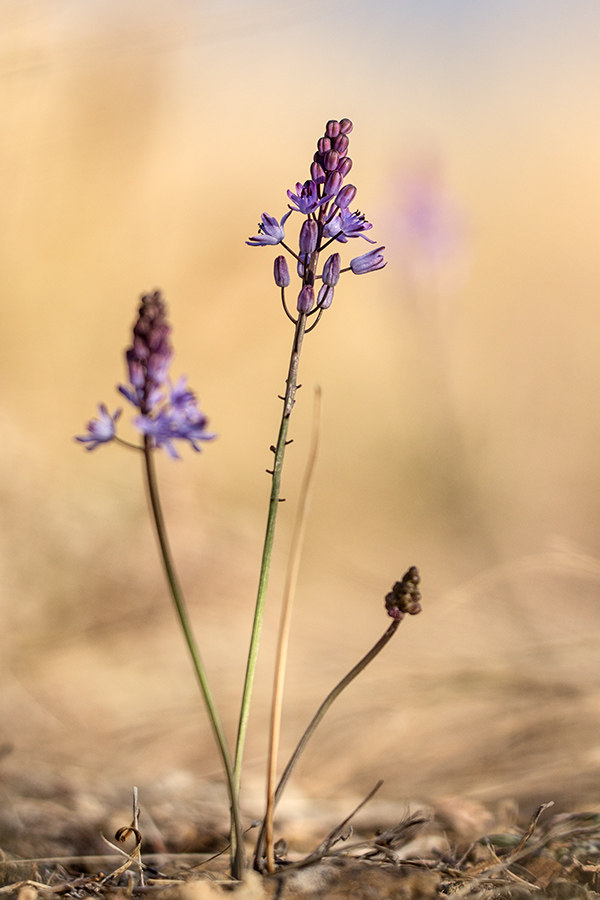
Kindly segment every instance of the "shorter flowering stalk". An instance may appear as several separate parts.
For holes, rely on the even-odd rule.
[[[144,439],[144,458],[146,478],[151,508],[162,559],[168,584],[201,691],[203,696],[212,730],[217,744],[225,772],[229,796],[231,821],[231,870],[233,877],[239,880],[243,878],[244,866],[243,835],[239,811],[239,797],[236,790],[231,757],[228,744],[199,649],[196,641],[183,592],[175,568],[167,536],[157,485],[151,440],[147,435]]]
[[[173,354],[164,300],[159,291],[143,296],[134,328],[132,344],[125,353],[129,379],[128,384],[119,386],[119,391],[138,411],[134,424],[142,436],[142,446],[134,445],[117,436],[116,424],[121,414],[120,409],[111,415],[104,404],[99,404],[99,416],[87,424],[88,434],[75,438],[90,450],[114,440],[142,452],[149,500],[163,564],[169,588],[204,700],[225,773],[229,794],[231,818],[231,872],[236,879],[242,878],[244,869],[243,838],[230,751],[191,624],[186,603],[171,553],[161,506],[154,464],[154,452],[162,447],[171,458],[180,458],[173,442],[186,440],[196,452],[200,450],[199,441],[213,440],[217,435],[207,430],[207,418],[198,408],[196,399],[184,376],[173,386],[168,377],[169,369]]]

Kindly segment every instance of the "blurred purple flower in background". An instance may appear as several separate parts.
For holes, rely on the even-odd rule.
[[[434,288],[445,293],[452,293],[459,288],[464,280],[468,234],[466,217],[463,209],[444,185],[437,159],[425,158],[409,165],[398,180],[390,224],[396,249],[406,282],[411,290],[428,291]]]

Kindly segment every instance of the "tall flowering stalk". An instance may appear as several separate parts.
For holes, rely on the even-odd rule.
[[[125,353],[129,380],[128,384],[120,385],[118,390],[137,411],[133,422],[142,439],[142,445],[133,444],[117,436],[117,426],[122,410],[118,409],[111,415],[104,404],[99,404],[99,417],[88,422],[87,434],[75,438],[90,450],[114,440],[142,453],[151,509],[167,581],[205,703],[226,776],[230,802],[232,829],[232,873],[237,879],[242,877],[244,868],[243,841],[231,754],[192,627],[184,596],[171,553],[160,500],[154,462],[155,451],[161,448],[172,458],[179,459],[176,442],[188,442],[196,452],[201,450],[199,442],[213,440],[217,435],[207,430],[207,418],[198,407],[195,395],[187,386],[187,380],[183,376],[174,386],[168,376],[173,354],[165,304],[159,291],[142,296],[137,320],[134,326],[132,343]]]
[[[382,269],[385,263],[382,253],[385,247],[378,247],[351,259],[346,267],[342,268],[340,252],[333,250],[321,266],[321,256],[328,249],[358,238],[375,243],[367,234],[373,227],[361,212],[349,210],[356,195],[356,186],[344,183],[352,167],[352,159],[348,156],[349,136],[354,126],[348,118],[328,121],[323,136],[319,139],[310,169],[310,178],[287,192],[289,209],[280,220],[266,213],[262,214],[257,233],[246,242],[252,247],[281,246],[294,261],[298,279],[296,305],[291,309],[286,298],[286,291],[291,285],[290,271],[285,255],[278,255],[274,263],[274,280],[280,289],[283,309],[295,327],[277,442],[272,448],[274,456],[268,514],[251,639],[239,721],[235,761],[235,782],[239,790],[251,699],[267,592],[288,429],[295,401],[300,356],[304,336],[315,328],[325,311],[331,307],[341,274],[348,271],[358,275]],[[285,227],[291,215],[303,217],[296,251],[285,242]]]

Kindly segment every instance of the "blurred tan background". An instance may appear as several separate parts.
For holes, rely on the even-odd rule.
[[[102,399],[113,409],[139,293],[161,287],[168,299],[176,349],[173,374],[186,373],[220,438],[199,456],[187,451],[179,464],[160,458],[160,476],[172,539],[211,676],[231,735],[235,725],[265,520],[271,455],[292,334],[272,279],[273,249],[246,247],[261,213],[284,214],[287,188],[306,178],[314,148],[328,118],[352,117],[352,183],[390,263],[381,273],[343,278],[332,307],[306,341],[286,474],[258,685],[247,755],[247,813],[257,815],[277,614],[297,488],[308,445],[314,384],[324,391],[322,445],[294,622],[282,755],[287,755],[321,698],[386,628],[383,596],[411,563],[420,566],[425,607],[330,713],[298,773],[295,789],[318,798],[362,793],[382,776],[386,800],[456,794],[489,803],[512,796],[526,809],[552,798],[565,807],[597,806],[600,768],[600,533],[600,262],[600,7],[595,0],[336,2],[68,0],[3,0],[0,33],[2,390],[0,395],[1,589],[0,723],[8,767],[134,784],[188,771],[196,781],[218,775],[218,763],[164,586],[146,510],[138,458],[115,445],[87,455],[73,441]],[[348,245],[345,260],[369,248],[358,240]]]

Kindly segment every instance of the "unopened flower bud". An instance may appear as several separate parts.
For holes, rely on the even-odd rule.
[[[356,186],[348,184],[341,189],[334,201],[337,206],[342,209],[347,209],[349,205],[353,200],[356,194]]]
[[[317,144],[318,152],[323,156],[331,150],[331,140],[327,137],[323,137],[319,139]]]
[[[343,179],[342,175],[337,170],[329,173],[326,179],[324,193],[328,196],[335,196],[342,187]]]
[[[345,178],[349,173],[352,167],[353,163],[351,158],[344,156],[339,162],[337,170]]]
[[[386,264],[384,260],[382,252],[385,248],[383,246],[372,250],[350,261],[350,268],[354,274],[363,274],[383,268]]]
[[[331,172],[336,170],[339,160],[339,154],[331,149],[324,157],[324,168],[326,172]]]
[[[325,263],[322,274],[322,278],[324,285],[333,286],[337,285],[340,276],[341,264],[340,254],[336,252],[329,257]]]
[[[342,156],[344,156],[348,148],[349,144],[349,139],[345,134],[340,134],[333,142],[332,148]]]
[[[340,131],[340,123],[336,120],[329,120],[326,125],[325,134],[330,138],[336,138]]]
[[[303,259],[299,259],[297,263],[297,272],[298,276],[302,279],[304,278],[305,270],[305,263]]]
[[[319,291],[317,302],[317,308],[326,309],[330,307],[332,303],[334,292],[334,288],[324,283]]]
[[[298,297],[297,306],[297,310],[302,313],[309,313],[312,309],[314,305],[314,289],[312,285],[304,285]]]
[[[353,129],[353,124],[351,120],[347,118],[343,118],[339,123],[340,128],[340,132],[344,134],[349,134]]]
[[[315,220],[310,218],[305,220],[301,228],[299,239],[299,244],[300,252],[306,254],[312,254],[316,248],[318,237],[318,226]]]
[[[288,266],[286,259],[283,255],[276,257],[274,264],[274,278],[278,287],[284,288],[289,286],[290,282],[290,276]]]
[[[314,182],[318,184],[324,183],[326,178],[324,170],[320,162],[318,161],[313,161],[311,168],[311,177]]]

